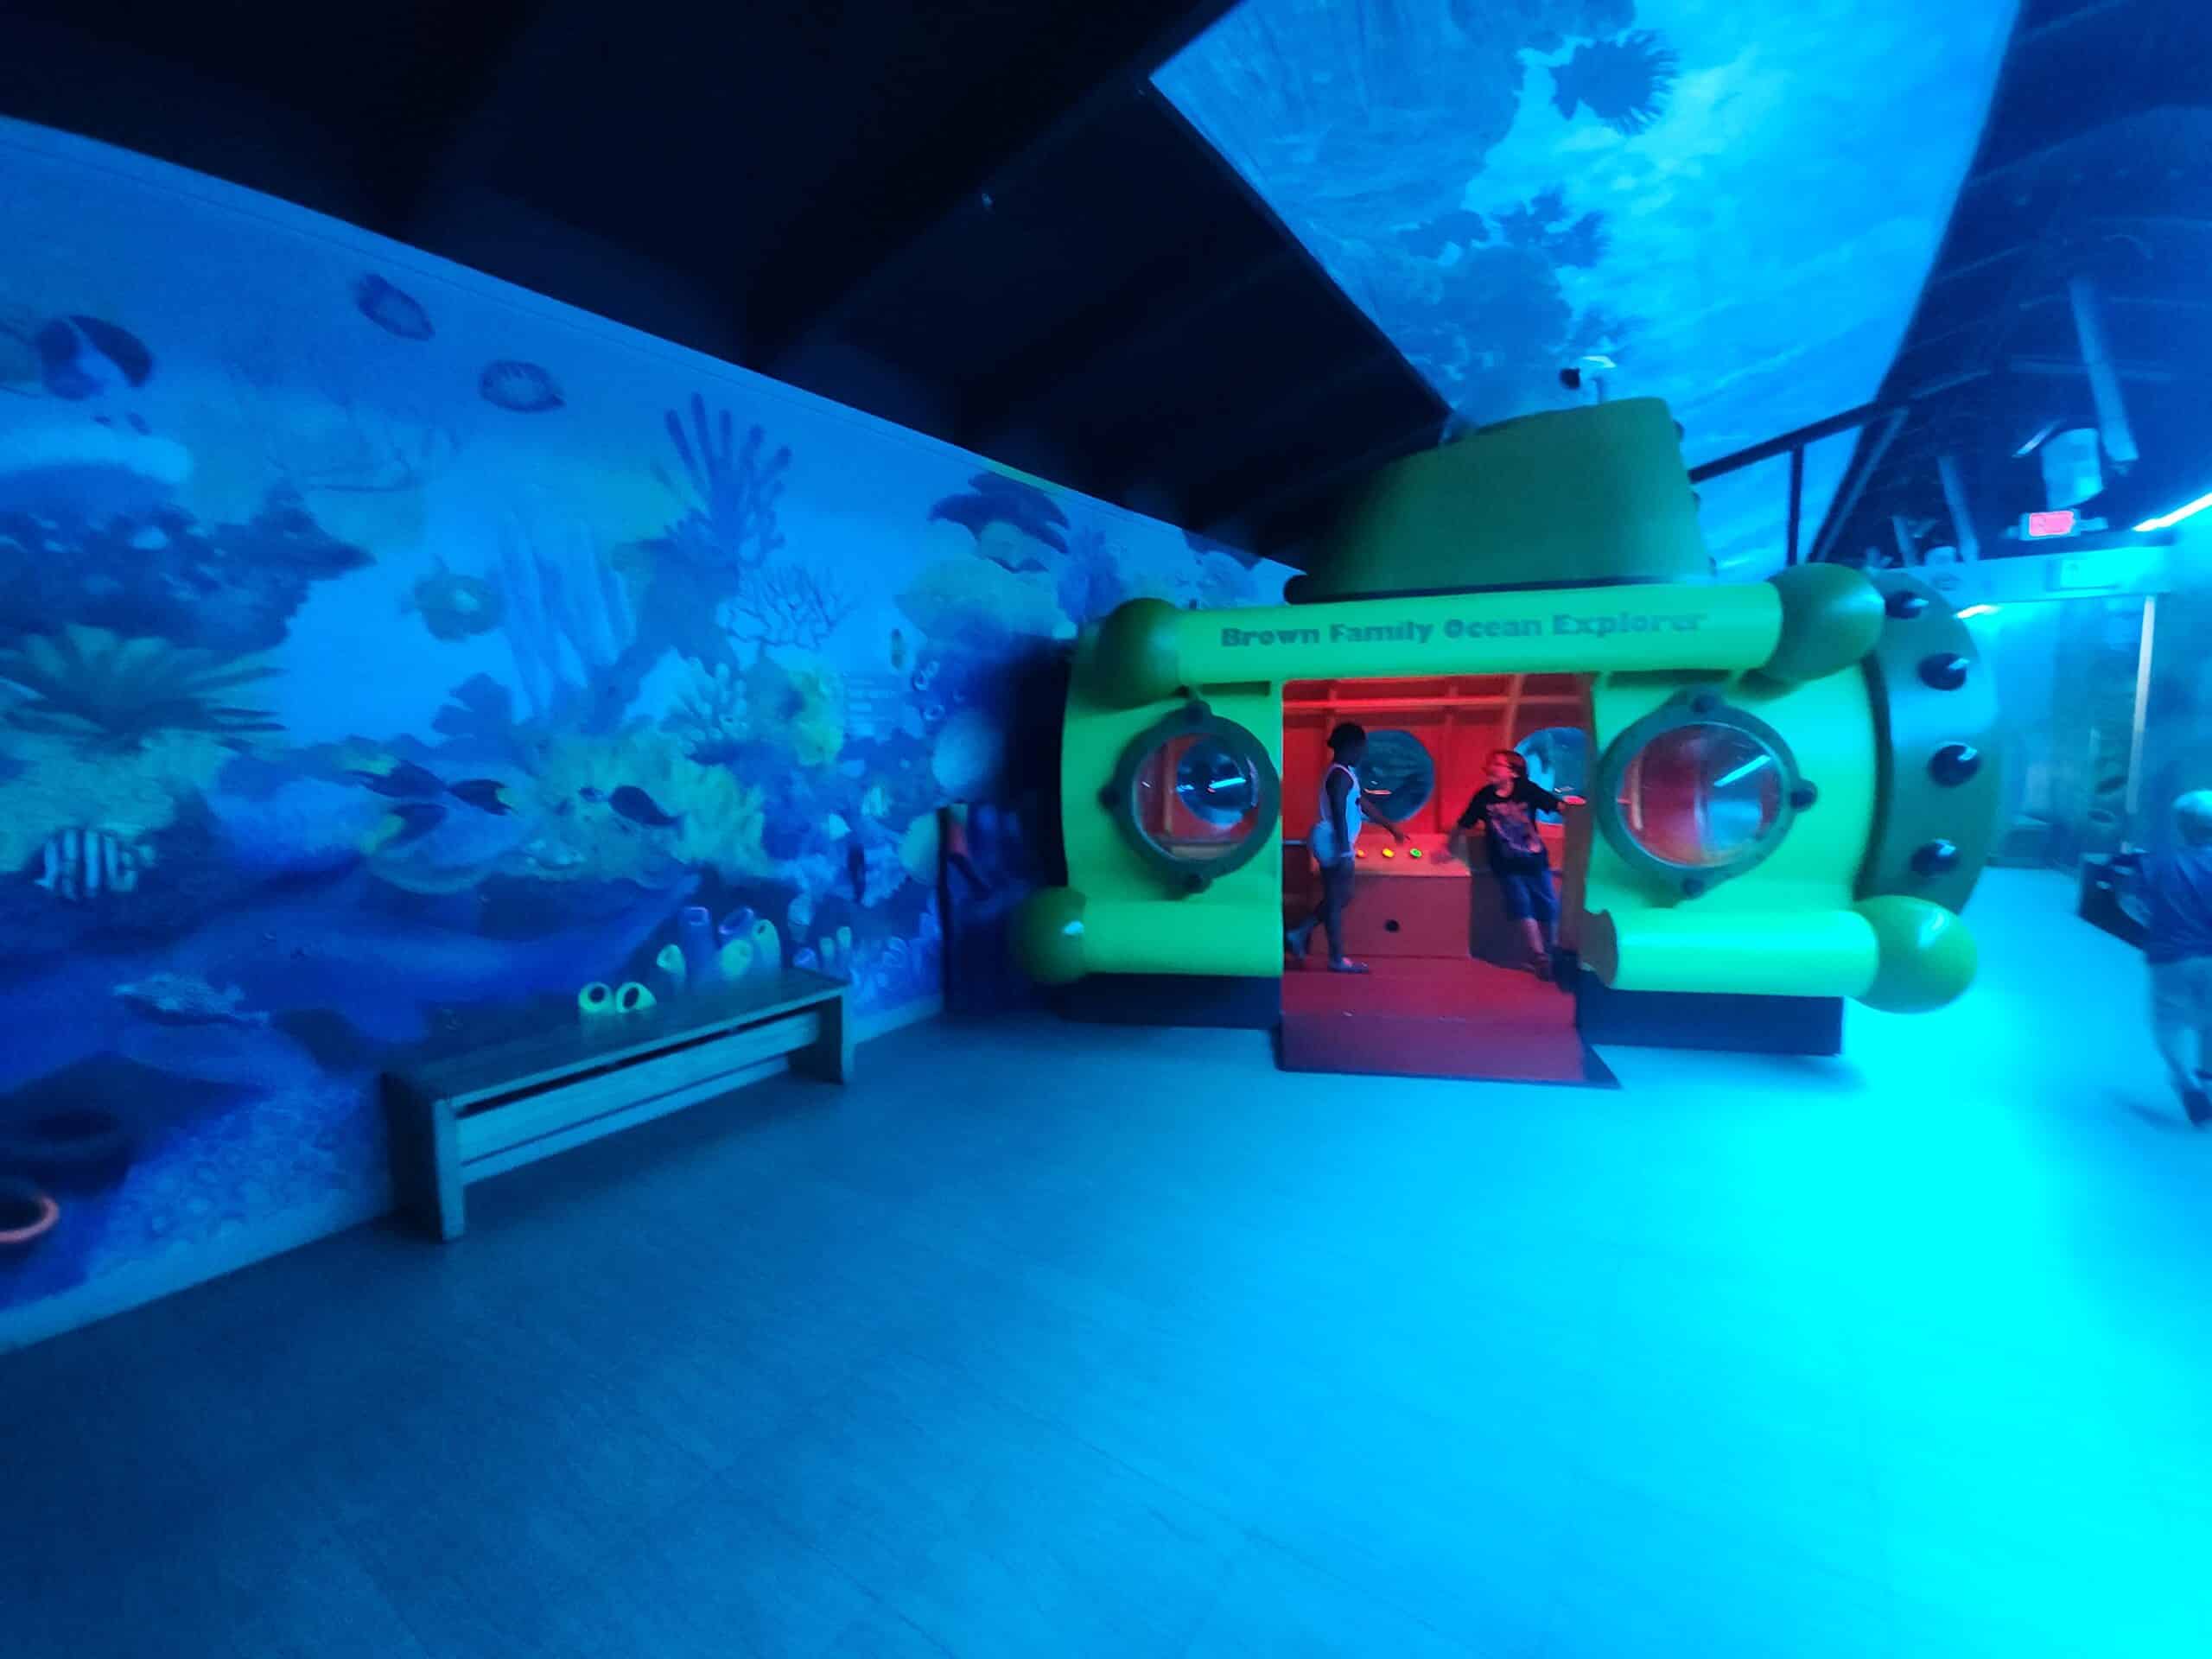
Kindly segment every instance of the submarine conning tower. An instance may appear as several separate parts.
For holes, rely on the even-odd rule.
[[[1624,584],[1708,582],[1714,569],[1699,529],[1696,499],[1681,455],[1681,432],[1665,402],[1638,398],[1529,416],[1479,429],[1380,468],[1349,493],[1330,529],[1313,548],[1306,574],[1291,581],[1285,595],[1294,604],[1529,588],[1567,588]]]

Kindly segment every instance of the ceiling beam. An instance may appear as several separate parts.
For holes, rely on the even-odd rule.
[[[1968,278],[2019,257],[2030,251],[2026,244],[2008,245],[1986,254],[1947,264],[1940,264],[1927,279],[1926,289],[1932,289]]]
[[[1294,505],[1309,505],[1408,454],[1436,446],[1441,419],[1427,419],[1395,430],[1313,471],[1287,463],[1281,455],[1262,456],[1213,478],[1188,493],[1182,522],[1201,532],[1234,519],[1262,526]]]
[[[2212,313],[2212,302],[2189,292],[2159,295],[2145,293],[2100,293],[2101,303],[2108,310],[2139,309],[2187,314]],[[2024,312],[2058,308],[2069,303],[2063,293],[2054,292],[2026,301],[2018,308]]]
[[[2082,0],[2070,10],[2058,16],[2045,18],[2022,31],[2019,41],[2022,47],[2040,47],[2100,16],[2130,9],[2136,0]]]
[[[379,123],[375,176],[365,181],[378,218],[378,228],[401,238],[450,162],[467,125],[490,96],[494,82],[526,32],[539,22],[545,0],[472,0],[439,13],[435,36],[411,61],[404,86],[391,88],[393,99],[404,109],[412,142],[402,147],[396,141],[397,123]]]
[[[1910,405],[1900,405],[1893,409],[1870,438],[1863,437],[1843,488],[1838,493],[1807,556],[1809,563],[1824,560],[1847,529],[1862,495],[1910,414]]]
[[[2005,365],[2012,373],[2040,378],[2080,378],[2088,373],[2085,364],[2078,359],[2060,359],[2030,356],[2014,356]],[[2122,380],[2154,384],[2170,384],[2194,377],[2155,364],[2122,362],[2113,365],[2116,374]]]
[[[1141,354],[1147,342],[1173,336],[1254,289],[1300,267],[1295,251],[1281,247],[1262,258],[1236,264],[1218,264],[1204,247],[1185,248],[1154,259],[1102,304],[1084,309],[1042,340],[974,383],[963,395],[960,426],[963,434],[988,435],[1013,423],[1025,408],[1044,401],[1065,402],[1103,371]]]
[[[1011,76],[985,100],[997,118],[987,123],[946,114],[941,144],[921,148],[861,188],[830,188],[784,238],[781,251],[757,276],[747,299],[749,362],[772,365],[812,329],[833,326],[877,271],[964,205],[972,211],[986,211],[980,200],[997,175],[1077,130],[1106,104],[1139,95],[1149,75],[1232,8],[1233,0],[1122,0],[1121,4],[1092,10],[1082,32],[1095,36],[1089,64],[1062,60],[1029,76]],[[1052,20],[1039,17],[1037,58],[1051,60]]]
[[[1194,519],[1214,522],[1238,510],[1236,502],[1222,507],[1219,496],[1248,493],[1240,483],[1223,490],[1219,481],[1256,471],[1272,479],[1279,464],[1276,436],[1287,429],[1313,424],[1313,410],[1365,382],[1393,378],[1401,371],[1398,361],[1364,352],[1334,368],[1313,363],[1291,391],[1259,398],[1238,396],[1228,388],[1215,388],[1225,396],[1221,403],[1203,410],[1170,410],[1166,420],[1147,423],[1136,443],[1117,448],[1107,457],[1102,473],[1127,488],[1150,477],[1179,452],[1191,449],[1190,430],[1222,431],[1226,425],[1238,442],[1230,460],[1210,476],[1197,482],[1188,493]],[[1218,417],[1233,410],[1236,417],[1231,424]]]
[[[1695,485],[1800,450],[1810,443],[1863,427],[1885,412],[1887,405],[1872,402],[1688,469],[1688,479]]]

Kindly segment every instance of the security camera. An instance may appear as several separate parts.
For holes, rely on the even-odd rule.
[[[1577,395],[1588,391],[1592,401],[1601,404],[1607,400],[1607,376],[1619,366],[1612,359],[1601,353],[1586,353],[1559,369],[1559,383],[1567,393]]]

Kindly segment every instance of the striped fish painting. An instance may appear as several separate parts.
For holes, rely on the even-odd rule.
[[[71,829],[48,838],[42,851],[42,872],[35,884],[68,903],[94,900],[104,893],[123,893],[136,890],[141,873],[153,863],[149,853],[129,845],[111,833],[98,830]]]

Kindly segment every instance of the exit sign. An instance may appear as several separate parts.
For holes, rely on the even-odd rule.
[[[2104,531],[2109,527],[2107,520],[2084,517],[2074,509],[2029,512],[2024,516],[2018,534],[2021,539],[2037,540],[2064,538]]]

